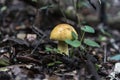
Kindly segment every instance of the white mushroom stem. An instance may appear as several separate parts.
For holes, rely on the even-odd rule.
[[[67,44],[63,41],[58,41],[58,49],[62,55],[62,53],[65,53],[66,55],[70,55],[68,53],[68,44]]]

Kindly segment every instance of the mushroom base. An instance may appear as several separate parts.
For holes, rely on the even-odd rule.
[[[63,41],[59,41],[58,44],[58,49],[62,55],[62,53],[65,53],[67,56],[68,54],[68,44],[67,44]]]

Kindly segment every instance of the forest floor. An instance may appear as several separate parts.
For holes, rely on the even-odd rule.
[[[106,24],[104,26],[104,22],[89,22],[90,20],[88,22],[82,21],[85,18],[83,17],[90,14],[93,16],[94,14],[88,11],[87,12],[85,7],[85,10],[84,8],[82,14],[86,14],[84,16],[80,17],[80,19],[76,20],[75,19],[70,17],[71,16],[65,17],[61,9],[61,14],[57,14],[60,12],[55,12],[53,11],[55,10],[48,6],[45,6],[41,8],[40,9],[36,7],[36,3],[28,0],[25,1],[21,0],[14,0],[10,2],[3,0],[3,3],[1,0],[0,7],[0,80],[115,80],[113,79],[118,80],[120,79],[120,69],[119,71],[120,65],[120,28],[118,27],[112,27],[115,26],[120,26],[120,24],[118,21],[116,25]],[[81,48],[80,47],[74,48],[73,47],[69,45],[69,51],[75,54],[72,55],[74,56],[63,55],[65,54],[59,54],[56,47],[57,47],[57,42],[52,40],[50,40],[50,34],[52,30],[56,25],[61,23],[66,23],[72,25],[76,30],[78,34],[78,39],[81,38],[82,34],[80,30],[81,26],[87,25],[91,26],[95,29],[95,33],[91,34],[87,33],[85,34],[85,38],[88,38],[97,42],[100,46],[101,47],[95,47],[85,46],[85,51],[81,50]],[[81,24],[79,24],[79,20],[81,21]],[[99,16],[97,15],[95,14],[95,16]],[[78,16],[76,17],[79,18]]]

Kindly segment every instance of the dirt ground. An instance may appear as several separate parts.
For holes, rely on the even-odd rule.
[[[120,80],[119,62],[120,60],[120,4],[119,6],[120,0],[8,0],[0,0],[0,80]],[[78,38],[77,40],[79,44],[65,41],[69,44],[68,45],[69,55],[64,54],[60,54],[57,48],[58,42],[50,39],[50,35],[53,28],[57,25],[62,23],[71,25],[75,29],[78,34]],[[91,34],[89,33],[90,29],[88,29],[88,33],[83,34],[85,33],[80,29],[85,26],[91,26],[95,32]],[[97,43],[90,43],[81,41],[85,39],[93,40]],[[75,38],[76,38],[76,35],[71,35]],[[77,45],[81,46],[75,47]]]

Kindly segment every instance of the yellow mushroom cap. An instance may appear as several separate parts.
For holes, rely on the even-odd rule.
[[[73,39],[72,35],[72,31],[76,33],[78,35],[74,28],[70,25],[68,24],[60,24],[56,26],[52,31],[50,35],[50,39],[55,40],[61,41],[65,41],[67,39],[71,39],[69,40]]]

